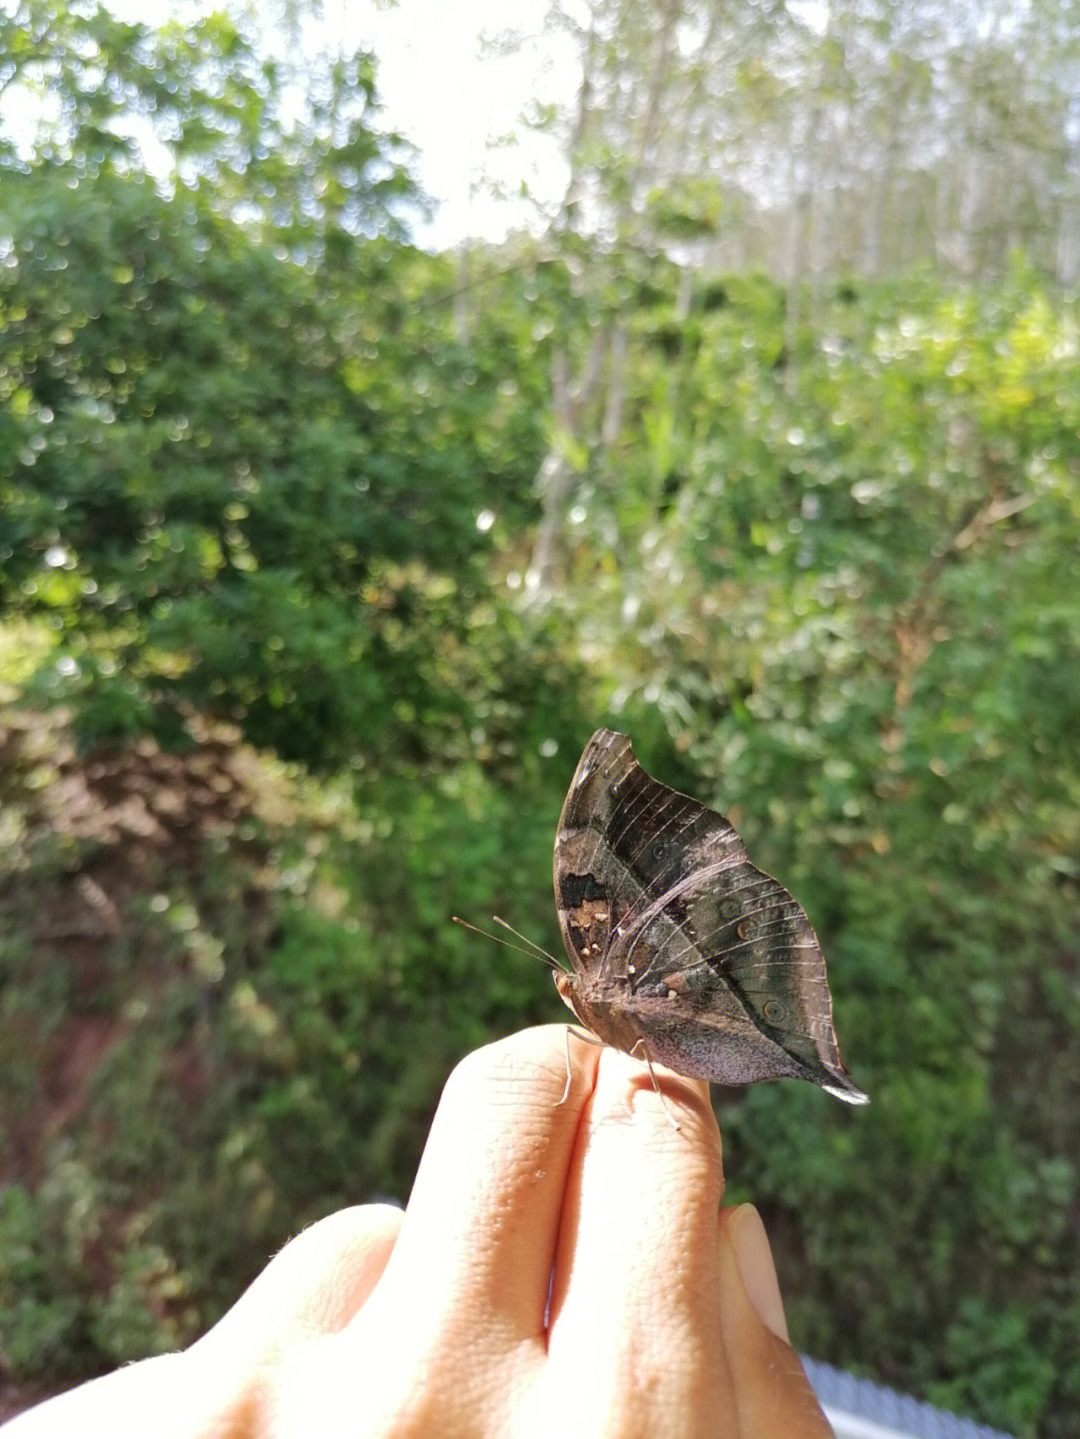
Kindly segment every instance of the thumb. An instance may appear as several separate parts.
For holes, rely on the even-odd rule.
[[[833,1431],[824,1416],[798,1356],[787,1341],[787,1327],[771,1252],[762,1222],[751,1204],[720,1210],[720,1302],[721,1332],[733,1382],[741,1433],[763,1439],[782,1433],[786,1439],[832,1439]]]

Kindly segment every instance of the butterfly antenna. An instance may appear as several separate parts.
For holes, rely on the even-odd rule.
[[[539,958],[554,968],[561,968],[552,957],[524,936],[518,935],[529,948],[513,944],[501,937],[483,929],[455,915],[451,917],[452,921],[482,936],[532,958]],[[502,925],[517,936],[517,931],[503,921],[493,917],[497,923]]]
[[[518,931],[506,921],[498,916],[492,916],[494,922],[507,930],[517,938],[530,947],[535,954],[556,968],[562,968],[557,959],[528,937]]]

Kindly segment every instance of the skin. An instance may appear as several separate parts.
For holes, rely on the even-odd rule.
[[[138,1439],[371,1439],[375,1436],[538,1439],[575,1433],[614,1439],[776,1439],[825,1439],[831,1433],[788,1341],[781,1299],[764,1229],[753,1207],[722,1208],[721,1143],[705,1085],[656,1068],[663,1104],[643,1065],[610,1049],[571,1042],[569,1086],[564,1028],[552,1026],[521,1033],[468,1055],[446,1084],[406,1212],[378,1204],[344,1210],[308,1228],[284,1247],[220,1323],[185,1352],[137,1363],[32,1409],[5,1428],[5,1439],[53,1439],[74,1434]]]

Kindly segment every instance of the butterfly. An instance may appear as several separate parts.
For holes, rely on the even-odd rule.
[[[806,914],[787,890],[750,862],[742,840],[726,818],[643,772],[626,736],[602,728],[592,736],[576,768],[558,823],[554,852],[554,885],[560,926],[571,969],[554,975],[560,996],[584,1026],[607,1045],[662,1064],[683,1075],[734,1086],[791,1076],[813,1082],[838,1098],[857,1105],[868,1099],[852,1082],[839,1056],[823,954]]]

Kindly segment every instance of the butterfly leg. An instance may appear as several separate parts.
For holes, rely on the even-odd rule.
[[[631,1056],[643,1058],[649,1072],[653,1087],[661,1101],[667,1119],[677,1133],[681,1133],[681,1128],[674,1118],[657,1080],[650,1055],[644,1037],[637,1040],[629,1052]]]
[[[561,1097],[555,1106],[558,1107],[565,1103],[568,1097],[571,1084],[570,1039],[571,1028],[568,1024],[565,1028],[565,1052],[566,1076],[564,1088]]]
[[[570,1038],[571,1034],[582,1041],[602,1047],[602,1042],[592,1035],[571,1025],[566,1025],[565,1033],[566,1080],[562,1094],[554,1107],[559,1107],[567,1100],[571,1083],[570,1045]]]

